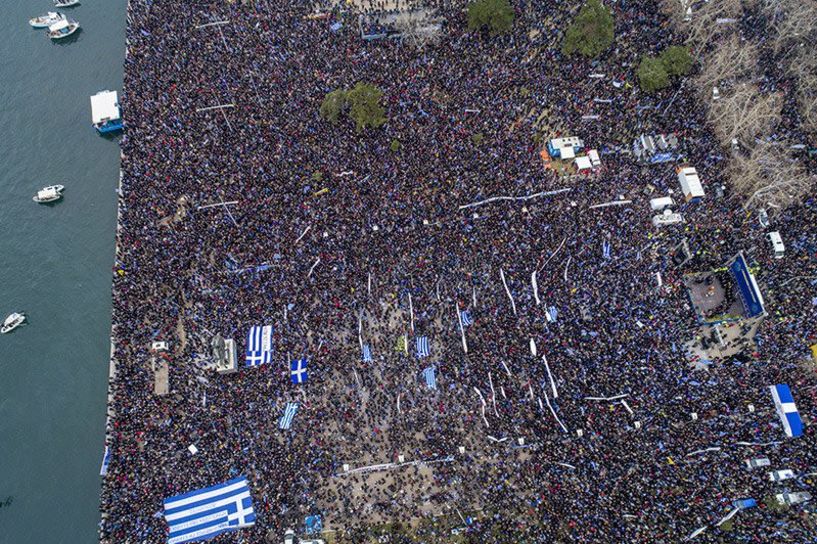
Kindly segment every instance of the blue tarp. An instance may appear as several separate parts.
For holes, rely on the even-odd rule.
[[[305,517],[305,532],[308,534],[314,534],[322,532],[322,518],[319,514]]]
[[[737,284],[740,298],[744,308],[747,317],[754,317],[765,313],[763,298],[758,286],[750,270],[742,253],[741,252],[729,267],[731,273]]]

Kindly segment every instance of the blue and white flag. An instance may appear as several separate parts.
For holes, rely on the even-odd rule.
[[[308,379],[307,366],[308,360],[306,358],[302,359],[295,360],[291,362],[291,380],[293,384],[300,384],[305,383]]]
[[[286,430],[290,429],[293,420],[299,408],[299,403],[289,402],[286,406],[283,416],[279,419],[279,428],[282,430]]]
[[[428,337],[423,336],[416,338],[416,352],[418,358],[423,358],[428,357],[430,353]]]
[[[463,326],[469,326],[473,324],[473,320],[470,314],[467,310],[463,310],[459,313],[461,314],[461,319]]]
[[[243,476],[218,485],[197,490],[165,499],[164,504],[164,516],[169,528],[167,544],[177,544],[210,539],[222,533],[253,525],[256,519],[247,479]]]
[[[423,376],[425,380],[426,384],[430,389],[435,390],[437,389],[436,378],[436,370],[434,366],[429,366],[422,371]]]
[[[787,384],[778,384],[769,387],[772,395],[777,413],[783,425],[785,433],[789,437],[797,437],[803,434],[801,419],[789,387]]]
[[[370,347],[368,344],[364,344],[362,350],[362,361],[365,362],[372,362],[372,356]]]
[[[270,363],[272,358],[272,337],[273,327],[270,325],[256,326],[251,327],[248,333],[245,362],[247,366],[256,366]]]
[[[100,471],[100,476],[106,476],[108,472],[109,467],[111,458],[110,448],[106,444],[104,452],[103,459]]]
[[[603,258],[607,259],[611,259],[611,244],[606,240],[604,241],[603,242]]]
[[[548,312],[546,318],[551,322],[556,322],[558,314],[558,311],[556,307],[552,306],[548,308]]]

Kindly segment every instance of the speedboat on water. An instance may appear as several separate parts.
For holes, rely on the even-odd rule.
[[[79,28],[79,23],[71,19],[64,18],[48,27],[48,36],[52,39],[56,40],[65,38],[76,32]]]
[[[30,19],[29,24],[34,28],[46,28],[64,19],[65,16],[57,12],[49,12],[45,15],[44,15]]]
[[[14,312],[7,317],[3,323],[2,327],[0,329],[0,333],[4,334],[8,333],[12,331],[24,323],[26,319],[23,313]]]
[[[38,203],[48,203],[56,201],[62,198],[62,192],[64,189],[64,185],[55,185],[42,188],[32,199]]]
[[[80,0],[54,0],[55,7],[60,8],[74,7],[80,4]]]

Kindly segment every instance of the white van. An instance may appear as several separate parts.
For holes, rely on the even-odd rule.
[[[772,231],[767,234],[767,238],[771,245],[773,250],[774,258],[778,259],[783,257],[785,253],[785,247],[781,237],[778,231]]]
[[[794,472],[789,469],[785,469],[781,470],[773,471],[768,473],[769,480],[773,482],[782,481],[794,478],[795,476]]]
[[[805,491],[801,492],[785,492],[781,494],[777,494],[776,497],[777,502],[782,505],[792,505],[797,504],[811,500],[812,497],[810,493]]]
[[[665,209],[674,206],[674,200],[669,196],[664,197],[654,198],[650,200],[650,205],[652,210],[661,212]]]
[[[771,461],[767,458],[756,458],[754,459],[746,459],[745,462],[748,470],[755,468],[769,466]]]

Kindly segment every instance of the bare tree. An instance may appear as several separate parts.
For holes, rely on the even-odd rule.
[[[770,28],[773,32],[771,44],[775,52],[778,53],[792,47],[806,47],[811,48],[817,41],[817,3],[812,0],[763,0],[761,9],[768,18]]]
[[[808,173],[802,162],[790,156],[787,145],[781,142],[758,141],[747,153],[733,156],[728,165],[727,171],[733,186],[745,199],[744,209],[759,206],[765,207],[771,211],[782,209],[798,201],[805,195],[813,191],[816,178]]]
[[[734,87],[730,93],[722,95],[720,99],[711,103],[709,110],[709,118],[722,145],[728,147],[734,138],[745,145],[759,137],[770,134],[775,125],[781,120],[782,98],[778,93],[764,95],[760,93],[757,87],[745,82]]]
[[[740,41],[737,36],[733,35],[727,39],[716,48],[712,49],[701,61],[701,69],[696,79],[697,86],[704,94],[704,98],[709,99],[711,95],[711,89],[716,86],[727,88],[743,78],[750,78],[757,68],[758,54],[757,46]]]
[[[738,20],[742,17],[743,9],[740,0],[711,0],[692,12],[687,21],[682,24],[682,33],[687,35],[685,43],[693,49],[693,54],[698,58],[717,38],[733,32]]]
[[[407,11],[398,14],[394,24],[403,39],[410,39],[419,47],[423,47],[427,42],[436,40],[440,36],[442,19],[433,12],[422,8],[422,10]]]

